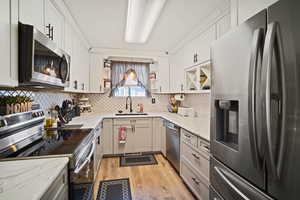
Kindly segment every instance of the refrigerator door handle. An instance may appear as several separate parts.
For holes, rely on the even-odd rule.
[[[261,65],[257,62],[261,62],[258,57],[262,56],[263,51],[264,39],[264,29],[260,28],[254,31],[252,43],[251,58],[250,62],[249,83],[249,116],[250,134],[249,136],[252,149],[251,148],[252,157],[254,161],[254,165],[257,169],[261,169],[262,167],[262,158],[261,158],[259,146],[258,141],[258,133],[257,122],[262,120],[261,119],[257,119],[257,114],[262,111],[261,110],[259,106],[258,108],[257,101],[258,95],[257,89],[260,85],[259,76],[261,69]]]
[[[226,176],[222,171],[224,170],[220,169],[218,168],[220,167],[215,166],[214,169],[217,173],[225,182],[226,184],[227,182],[227,185],[241,197],[242,197],[242,199],[246,200],[250,200],[247,196],[238,189]],[[233,176],[232,178],[234,178]]]
[[[283,159],[285,146],[285,136],[284,129],[285,131],[286,105],[286,94],[285,77],[284,60],[282,40],[280,32],[280,28],[278,22],[273,22],[268,25],[268,30],[266,36],[264,52],[263,59],[263,67],[265,70],[265,89],[263,97],[265,102],[266,129],[267,137],[269,160],[272,173],[274,179],[280,179],[281,172],[283,163]],[[280,80],[278,80],[280,84],[279,87],[281,94],[277,99],[279,108],[278,115],[280,115],[281,122],[280,123],[280,139],[277,141],[280,141],[279,145],[278,155],[275,155],[273,150],[272,131],[271,118],[272,120],[271,111],[271,100],[272,96],[271,91],[271,81],[272,75],[271,75],[273,56],[273,51],[280,57],[275,59],[278,61],[280,66],[279,70]]]

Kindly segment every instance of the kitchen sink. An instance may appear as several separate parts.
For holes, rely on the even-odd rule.
[[[141,116],[148,115],[148,113],[147,113],[118,113],[114,115],[119,116],[140,116],[143,115]]]

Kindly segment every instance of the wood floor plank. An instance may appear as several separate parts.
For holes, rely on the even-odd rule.
[[[155,155],[159,165],[131,166],[133,167],[119,167],[119,158],[104,158],[101,163],[100,170],[96,179],[95,186],[98,190],[100,181],[105,180],[125,178],[129,178],[131,186],[132,194],[134,200],[193,200],[195,199],[189,190],[187,189],[182,180],[169,163],[161,154]],[[95,198],[98,191],[96,189],[95,194]]]

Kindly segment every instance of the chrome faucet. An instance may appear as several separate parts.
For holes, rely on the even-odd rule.
[[[130,96],[126,97],[126,111],[128,108],[128,99],[130,100],[129,107],[130,105],[129,110],[130,108],[130,113],[134,112],[133,111],[132,106],[132,98],[133,97]]]

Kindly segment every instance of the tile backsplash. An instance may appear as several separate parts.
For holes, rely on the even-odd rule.
[[[34,102],[40,104],[41,108],[45,110],[49,109],[52,105],[62,105],[63,100],[67,99],[71,100],[73,96],[72,94],[55,92],[33,91],[11,90],[0,90],[0,96],[7,96],[9,95],[14,96],[18,95],[27,96],[32,98]],[[108,94],[85,94],[84,96],[88,97],[90,102],[93,107],[92,110],[95,112],[116,112],[119,110],[125,110],[125,102],[126,98],[120,97],[109,97]],[[182,106],[193,107],[197,113],[198,116],[206,116],[209,120],[210,114],[210,94],[185,94],[185,99],[182,103]],[[144,108],[145,112],[166,112],[168,103],[169,95],[159,95],[157,94],[152,96],[155,100],[155,104],[152,104],[151,98],[147,98],[139,97],[133,98],[133,109],[136,110],[138,104],[144,104]]]
[[[204,93],[202,94],[189,94],[185,95],[185,99],[182,104],[183,106],[190,107],[194,108],[194,109],[198,116],[208,116],[209,119],[210,115],[210,94],[208,93]]]
[[[88,97],[90,102],[93,107],[93,109],[92,107],[93,112],[116,112],[119,110],[125,110],[125,106],[126,98],[124,97],[109,97],[109,94],[90,94],[84,96]],[[136,110],[137,106],[137,104],[144,104],[144,111],[147,112],[166,112],[167,110],[168,101],[169,95],[154,95],[151,97],[155,98],[155,104],[152,104],[151,99],[152,98],[138,97],[134,97],[132,98],[133,106],[133,110]]]
[[[125,104],[126,98],[118,97],[109,97],[108,94],[90,94],[85,96],[89,98],[90,102],[93,107],[93,112],[116,112],[119,110],[125,110]],[[210,113],[210,94],[185,94],[185,99],[182,103],[182,106],[193,107],[199,116],[207,116],[209,119]],[[153,99],[155,97],[156,103],[152,105],[151,98],[140,98],[142,97],[133,98],[133,109],[135,110],[138,103],[144,104],[144,108],[145,112],[166,112],[167,110],[168,100],[170,95],[153,95]]]
[[[72,96],[71,94],[55,92],[38,92],[34,91],[16,90],[0,90],[0,96],[25,96],[29,97],[34,101],[32,102],[40,104],[41,108],[41,109],[46,110],[53,106],[54,105],[61,105],[63,101],[63,100],[72,98]]]
[[[40,104],[40,105],[43,110],[46,110],[50,108],[54,105],[59,105],[61,106],[63,101],[67,99],[70,100],[72,99],[72,95],[71,94],[63,93],[56,93],[38,92],[33,92],[33,98],[34,102]]]

